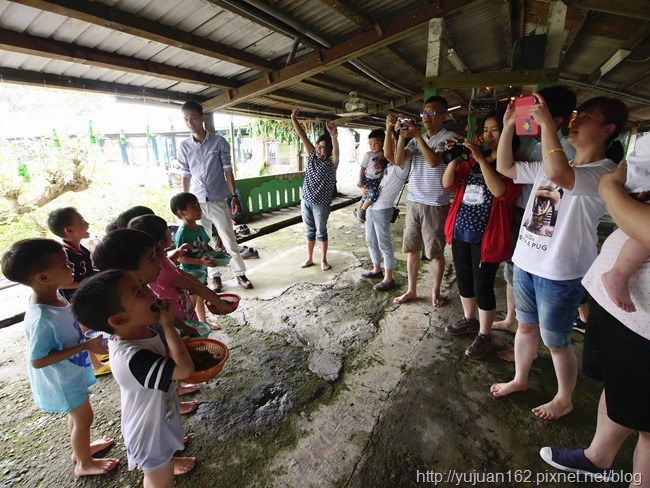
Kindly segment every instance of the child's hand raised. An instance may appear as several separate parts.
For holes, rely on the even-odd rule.
[[[158,298],[157,302],[160,308],[160,321],[163,326],[169,326],[173,327],[174,323],[174,319],[176,314],[176,309],[174,301],[166,299],[164,300]]]
[[[97,354],[108,354],[108,346],[103,344],[104,336],[100,334],[98,336],[88,340],[85,343],[87,351]]]

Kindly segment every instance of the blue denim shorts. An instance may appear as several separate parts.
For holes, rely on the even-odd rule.
[[[564,348],[569,346],[574,320],[579,306],[584,295],[584,290],[580,279],[558,281],[542,278],[514,266],[514,286],[516,317],[520,324],[538,324],[540,328],[540,335],[545,345],[550,348]]]

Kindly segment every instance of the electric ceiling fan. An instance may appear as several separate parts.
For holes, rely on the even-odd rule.
[[[343,102],[344,113],[338,115],[346,116],[365,115],[367,114],[366,109],[367,105],[365,101],[361,99],[355,91],[349,93],[350,97]]]

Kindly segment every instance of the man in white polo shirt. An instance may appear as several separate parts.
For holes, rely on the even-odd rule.
[[[419,127],[412,123],[407,130],[400,130],[395,152],[392,162],[403,169],[406,160],[411,160],[411,172],[409,177],[406,219],[403,235],[403,252],[407,253],[408,291],[402,295],[394,299],[394,303],[403,303],[417,297],[417,280],[420,263],[420,253],[423,247],[426,257],[431,260],[433,278],[432,303],[434,307],[444,306],[444,301],[440,294],[441,283],[445,267],[444,248],[445,244],[444,225],[449,209],[449,192],[442,187],[442,176],[446,166],[442,159],[445,141],[456,137],[456,134],[443,128],[443,123],[447,115],[448,104],[444,97],[434,96],[426,100],[421,116],[423,125],[426,129],[426,134],[422,135]],[[405,148],[405,140],[408,136],[412,138]]]

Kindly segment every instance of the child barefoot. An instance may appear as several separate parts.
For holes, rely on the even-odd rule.
[[[379,186],[388,163],[383,155],[383,150],[385,135],[384,131],[380,129],[376,129],[371,132],[368,137],[369,141],[369,151],[364,154],[360,167],[359,174],[359,180],[357,186],[361,189],[368,188],[368,194],[363,196],[360,201],[358,209],[355,210],[354,214],[360,222],[365,222],[365,212],[377,199],[379,195]]]
[[[55,235],[63,239],[63,245],[69,262],[71,263],[74,275],[74,281],[59,290],[62,295],[69,301],[82,280],[93,275],[94,271],[90,251],[81,244],[81,240],[89,237],[88,229],[89,225],[74,207],[63,207],[50,212],[47,222],[49,230]],[[93,353],[89,353],[95,376],[99,376],[111,373],[107,355],[98,356]],[[89,331],[84,325],[79,324],[83,333]]]
[[[636,309],[631,299],[629,289],[629,280],[643,262],[650,258],[650,249],[642,242],[630,238],[622,247],[613,268],[602,275],[603,284],[610,298],[618,307],[627,312],[635,312]],[[625,186],[631,196],[640,201],[650,204],[650,134],[637,139],[634,151],[629,155],[627,163],[627,182]]]
[[[74,471],[76,476],[88,476],[105,474],[115,468],[119,461],[113,458],[97,459],[91,456],[113,444],[113,439],[105,438],[90,444],[90,430],[93,420],[93,412],[89,400],[90,393],[89,389],[95,382],[87,351],[102,354],[107,352],[106,347],[101,345],[101,337],[84,342],[78,323],[74,320],[69,303],[58,293],[58,289],[72,283],[73,273],[62,245],[51,239],[27,239],[16,242],[2,257],[2,272],[9,280],[29,286],[33,291],[24,319],[28,358],[28,372],[35,405],[47,412],[67,412],[73,456],[76,465]]]
[[[129,469],[140,468],[144,473],[144,487],[172,487],[174,475],[185,474],[194,467],[196,457],[174,458],[175,452],[184,449],[176,382],[194,373],[194,367],[186,347],[174,329],[175,306],[170,300],[158,301],[150,290],[138,280],[133,272],[122,270],[110,270],[99,273],[83,282],[76,294],[73,310],[75,317],[97,330],[113,334],[108,341],[114,376],[120,387],[121,397],[121,429],[126,445]],[[149,327],[160,322],[166,345],[155,328]]]

